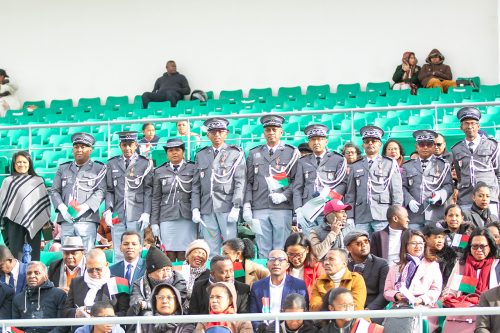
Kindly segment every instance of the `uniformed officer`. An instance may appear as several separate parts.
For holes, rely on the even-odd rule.
[[[404,205],[409,208],[410,228],[422,231],[425,223],[433,221],[443,220],[446,200],[453,194],[453,185],[450,164],[445,160],[434,155],[434,141],[438,135],[436,132],[428,130],[419,130],[412,133],[416,141],[416,147],[419,157],[405,162],[402,166],[402,173],[404,200]]]
[[[290,233],[293,214],[292,186],[295,176],[297,162],[301,153],[293,146],[283,143],[279,140],[283,134],[282,126],[285,120],[280,116],[267,115],[262,117],[260,121],[264,128],[264,136],[267,144],[257,146],[249,151],[247,161],[247,183],[243,211],[243,219],[248,223],[252,223],[252,218],[259,219],[263,235],[256,234],[256,239],[260,258],[267,258],[269,253],[273,249],[283,248],[286,240]]]
[[[229,123],[225,118],[211,118],[203,122],[207,129],[212,146],[207,146],[198,151],[195,158],[195,169],[192,186],[192,218],[193,222],[202,224],[201,228],[203,236],[210,248],[212,257],[220,251],[222,241],[237,237],[237,223],[244,196],[246,173],[244,154],[243,150],[238,146],[224,144],[228,133],[227,127]]]
[[[185,261],[185,251],[189,244],[197,238],[198,230],[198,225],[192,221],[191,202],[191,193],[194,170],[194,162],[184,160],[185,144],[180,138],[173,138],[168,140],[164,147],[169,161],[155,169],[153,180],[153,191],[151,225],[154,236],[161,236],[161,241],[165,245],[169,258],[173,261],[177,260],[181,261]]]
[[[104,213],[104,217],[107,225],[111,227],[113,246],[115,253],[115,260],[121,261],[123,254],[120,250],[121,236],[125,231],[136,231],[142,234],[144,229],[149,226],[151,210],[153,161],[136,153],[137,145],[137,137],[138,133],[135,131],[118,132],[122,154],[114,157],[108,160],[106,179],[107,188],[106,197],[106,209]],[[117,213],[119,223],[113,224],[112,214]]]
[[[345,179],[347,167],[346,159],[339,153],[332,151],[328,151],[327,147],[328,139],[328,128],[321,124],[313,124],[306,127],[304,131],[308,138],[308,143],[313,153],[300,158],[298,162],[296,175],[293,186],[293,203],[298,223],[302,226],[304,234],[309,235],[309,229],[318,225],[323,221],[323,215],[322,213],[313,221],[307,221],[301,208],[305,204],[310,200],[319,195],[326,201],[331,190],[343,195],[345,191]],[[322,212],[324,206],[317,208]]]
[[[370,234],[374,231],[383,230],[388,224],[386,214],[387,210],[390,205],[403,205],[403,200],[402,179],[397,162],[388,157],[382,156],[379,153],[382,145],[381,141],[384,131],[377,126],[369,125],[361,128],[360,132],[363,141],[362,145],[366,155],[350,165],[350,172],[347,178],[347,188],[345,196],[345,203],[351,205],[354,209],[348,212],[348,217],[353,220],[357,228],[365,230]]]
[[[73,143],[73,150],[74,161],[61,164],[56,173],[52,186],[49,191],[52,204],[58,213],[56,222],[61,224],[61,240],[64,244],[64,238],[71,236],[81,236],[86,252],[94,247],[97,231],[97,226],[99,222],[99,207],[105,196],[106,188],[105,175],[106,177],[106,167],[102,162],[89,160],[92,152],[92,147],[95,142],[94,137],[89,134],[80,132],[72,135],[71,139]]]
[[[458,182],[458,203],[464,211],[470,211],[472,204],[472,191],[475,185],[480,181],[484,182],[489,186],[491,193],[490,211],[498,217],[498,203],[500,176],[499,145],[497,141],[479,134],[481,114],[479,110],[473,107],[464,107],[458,111],[457,116],[460,121],[460,128],[465,134],[465,139],[452,146],[453,164],[457,174]]]

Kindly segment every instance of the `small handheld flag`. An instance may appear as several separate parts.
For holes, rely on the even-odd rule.
[[[130,293],[130,289],[128,280],[124,278],[118,277],[112,277],[107,284],[110,295],[113,295],[121,293]]]
[[[460,275],[455,275],[452,279],[450,286],[450,289],[457,291],[462,291],[462,292],[470,294],[475,292],[477,287],[478,279],[475,277]]]
[[[233,264],[234,278],[238,278],[246,276],[245,275],[245,271],[242,262],[234,262]]]
[[[80,204],[74,199],[69,202],[68,211],[71,217],[76,218],[81,209],[80,206]]]
[[[468,236],[470,235],[462,234],[455,234],[455,235],[452,242],[452,246],[464,249],[467,245],[470,237]]]

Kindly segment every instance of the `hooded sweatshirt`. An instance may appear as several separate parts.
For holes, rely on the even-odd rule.
[[[422,68],[418,76],[419,80],[420,80],[423,87],[426,87],[428,82],[432,78],[436,78],[441,81],[446,80],[452,80],[452,74],[451,70],[449,66],[444,64],[445,57],[441,53],[438,49],[433,49],[429,54],[426,60],[426,64]],[[432,64],[431,58],[436,55],[442,60],[437,64]]]

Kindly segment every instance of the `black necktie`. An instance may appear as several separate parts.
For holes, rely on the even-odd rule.
[[[321,157],[316,157],[317,165],[318,167],[321,161]]]
[[[474,146],[474,142],[469,142],[468,145],[469,149],[472,155],[474,152],[473,148]]]
[[[216,148],[214,151],[214,157],[218,157],[217,156],[219,152],[218,148],[217,150]]]
[[[428,162],[428,160],[426,159],[422,160],[421,159],[422,169],[423,170],[425,170]]]
[[[273,156],[274,153],[272,147],[269,151],[269,155],[270,157]]]
[[[13,289],[15,287],[14,280],[14,276],[12,272],[10,272],[9,275],[9,287],[10,285]]]
[[[176,172],[178,171],[179,165],[174,165],[173,167],[173,171]]]
[[[127,159],[125,161],[125,168],[127,169],[130,163],[130,161],[131,160]]]
[[[369,160],[368,163],[369,165],[369,167],[370,169],[373,163],[373,160]]]

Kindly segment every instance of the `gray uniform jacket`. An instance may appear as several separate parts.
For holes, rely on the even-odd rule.
[[[185,161],[176,173],[174,172],[169,162],[167,162],[155,169],[153,180],[153,192],[152,207],[151,224],[157,224],[167,221],[173,221],[181,218],[192,219],[191,204],[191,196],[192,182],[194,171],[194,162],[190,161]]]
[[[151,214],[152,182],[152,177],[153,171],[151,161],[144,156],[134,154],[135,157],[131,158],[129,166],[125,170],[125,161],[123,155],[116,156],[108,160],[108,165],[106,179],[107,188],[106,197],[106,209],[110,209],[114,212],[118,213],[119,218],[122,223],[127,222],[137,222],[143,213]]]
[[[195,160],[195,169],[192,186],[191,201],[191,209],[199,208],[201,214],[223,213],[227,213],[234,207],[241,207],[243,203],[246,175],[246,166],[243,151],[239,146],[223,144],[219,149],[218,156],[214,159],[214,151],[212,146],[203,147],[196,155]]]
[[[78,219],[78,221],[99,223],[100,218],[99,213],[99,207],[105,196],[106,188],[106,183],[105,179],[106,167],[102,162],[89,160],[82,166],[79,169],[74,162],[67,162],[60,165],[53,180],[53,184],[49,191],[51,201],[56,211],[59,204],[64,203],[67,207],[73,198],[80,204],[86,203],[90,209]],[[60,223],[65,221],[60,213],[57,216],[56,222]]]
[[[458,205],[472,204],[472,190],[476,183],[481,181],[487,184],[490,189],[491,193],[490,197],[492,202],[498,202],[500,175],[500,158],[498,150],[498,142],[490,138],[481,137],[480,142],[472,154],[469,149],[465,140],[459,142],[452,147],[453,161],[453,165],[456,171],[458,179]]]
[[[346,189],[346,185],[345,181],[347,168],[346,160],[342,155],[336,152],[330,151],[325,154],[321,160],[318,167],[316,156],[313,154],[300,158],[298,162],[296,175],[293,187],[293,199],[294,209],[300,208],[307,202],[313,198],[316,192],[321,192],[324,186],[328,186],[339,194],[343,195]]]
[[[425,170],[422,170],[421,160],[419,158],[407,161],[402,165],[402,174],[404,198],[404,204],[406,208],[411,200],[417,201],[420,205],[419,211],[415,213],[408,211],[411,223],[423,223],[426,221],[436,221],[444,219],[445,204],[447,200],[453,193],[453,185],[450,166],[445,160],[439,157],[431,156]],[[433,192],[438,192],[442,200],[438,205],[429,205],[427,201],[432,196]]]
[[[367,223],[375,220],[380,221],[387,221],[386,214],[387,210],[390,205],[403,205],[403,198],[402,179],[397,163],[390,158],[378,155],[370,168],[366,156],[350,165],[350,170],[347,182],[347,188],[345,196],[345,203],[350,205],[354,208],[347,212],[349,218],[354,218],[355,224],[363,223]]]
[[[297,164],[297,160],[300,154],[296,148],[290,145],[280,143],[275,149],[274,154],[270,157],[267,145],[260,145],[250,150],[248,154],[246,175],[247,179],[247,183],[244,203],[250,202],[253,209],[267,209],[271,208],[280,209],[292,209],[292,185],[295,178]],[[270,193],[266,177],[270,177],[270,167],[274,168],[271,173],[276,174],[280,172],[287,171],[289,185],[276,190],[272,193],[283,193],[288,200],[276,206],[269,197]]]

